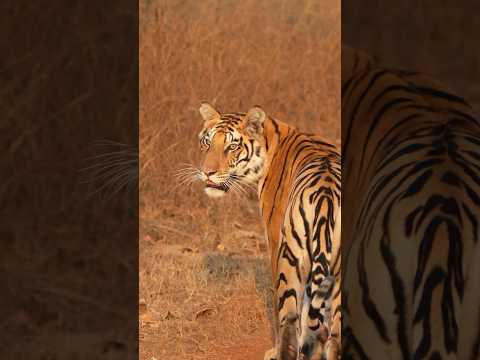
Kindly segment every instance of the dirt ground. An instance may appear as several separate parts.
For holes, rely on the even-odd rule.
[[[271,284],[269,268],[257,202],[253,194],[240,197],[233,194],[218,200],[207,199],[200,184],[182,185],[174,175],[186,164],[197,165],[199,160],[197,137],[201,124],[198,108],[201,101],[208,101],[225,111],[247,111],[252,105],[260,105],[276,118],[290,122],[307,131],[315,131],[339,145],[340,138],[340,4],[338,0],[314,1],[179,1],[145,1],[140,1],[140,309],[140,358],[144,360],[181,358],[186,359],[263,359],[264,352],[271,347],[270,321],[271,313]]]

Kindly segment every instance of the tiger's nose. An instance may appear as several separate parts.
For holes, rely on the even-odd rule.
[[[206,174],[204,175],[211,176],[213,175],[217,172],[214,170],[209,169],[205,169],[202,171]]]

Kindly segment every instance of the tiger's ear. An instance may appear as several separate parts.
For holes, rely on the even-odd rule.
[[[200,105],[199,111],[204,121],[210,121],[220,117],[220,115],[218,111],[211,105],[208,103],[204,102]]]
[[[266,118],[265,112],[259,106],[255,106],[249,110],[245,116],[244,121],[244,129],[252,134],[263,134],[263,125]]]

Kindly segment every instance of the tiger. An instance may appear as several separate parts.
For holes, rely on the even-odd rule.
[[[439,82],[417,72],[388,68],[364,52],[344,46],[342,50],[342,140],[342,201],[348,205],[343,215],[342,236],[342,298],[343,340],[342,347],[344,359],[451,359],[472,360],[480,358],[480,226],[480,124],[472,106]]]
[[[199,135],[200,148],[203,153],[200,169],[200,177],[204,184],[204,192],[211,197],[220,197],[243,184],[253,184],[257,191],[261,213],[266,232],[267,246],[271,261],[271,270],[274,295],[274,347],[265,353],[265,360],[319,359],[324,358],[331,360],[340,358],[341,330],[341,262],[340,251],[341,197],[341,159],[336,147],[314,134],[300,132],[294,127],[267,115],[261,107],[255,105],[246,113],[222,113],[204,101],[199,109],[203,122],[203,127]]]

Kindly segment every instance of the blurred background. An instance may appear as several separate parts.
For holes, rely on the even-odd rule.
[[[261,105],[268,114],[306,130],[318,132],[327,140],[340,145],[340,0],[268,1],[190,1],[172,0],[168,1],[140,0],[140,354],[142,359],[159,359],[176,357],[188,359],[263,359],[264,351],[271,347],[268,313],[271,297],[269,268],[256,196],[236,197],[232,194],[219,200],[207,199],[200,184],[181,186],[174,173],[186,163],[198,165],[200,155],[197,136],[203,123],[197,109],[202,101],[208,101],[222,111],[246,111],[254,105]]]
[[[80,360],[133,358],[137,352],[138,226],[138,194],[135,188],[118,196],[109,196],[97,191],[102,181],[83,183],[88,178],[82,170],[92,164],[92,159],[110,149],[95,142],[106,139],[135,146],[138,142],[137,120],[138,108],[138,37],[137,4],[130,1],[118,0],[113,7],[101,2],[68,1],[56,0],[42,2],[20,1],[1,1],[0,12],[4,15],[0,25],[0,132],[1,142],[0,229],[2,249],[0,256],[1,291],[0,302],[0,359],[70,359]]]
[[[410,0],[386,2],[382,0],[367,0],[363,1],[346,0],[342,2],[342,42],[360,48],[378,57],[384,63],[390,66],[419,71],[432,77],[446,84],[458,95],[462,96],[476,107],[477,111],[480,105],[480,48],[478,44],[478,35],[480,31],[480,17],[472,15],[480,12],[480,2],[473,0],[456,1],[452,0],[443,0],[439,2]]]

